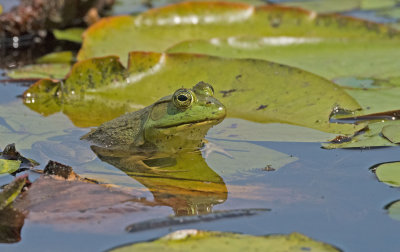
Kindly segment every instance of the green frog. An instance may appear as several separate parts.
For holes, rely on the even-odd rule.
[[[214,89],[211,85],[204,82],[199,82],[192,89],[181,88],[175,91],[173,95],[167,96],[162,98],[153,104],[138,111],[126,114],[103,124],[82,137],[82,139],[89,140],[95,144],[107,149],[130,150],[149,150],[168,153],[176,153],[181,151],[198,149],[202,146],[204,137],[209,129],[213,126],[221,122],[226,116],[226,109],[223,104],[213,97],[214,93]]]

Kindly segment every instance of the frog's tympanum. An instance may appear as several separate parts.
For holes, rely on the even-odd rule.
[[[103,124],[96,129],[82,137],[104,148],[111,149],[119,149],[132,150],[140,148],[142,150],[147,149],[170,153],[175,153],[184,150],[191,150],[196,149],[201,146],[202,140],[210,128],[223,120],[226,114],[226,110],[223,104],[213,97],[214,91],[212,86],[204,82],[200,82],[191,89],[181,88],[175,91],[173,95],[162,98],[153,104],[141,110],[126,114]]]

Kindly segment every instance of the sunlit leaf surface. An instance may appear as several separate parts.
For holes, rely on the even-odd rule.
[[[50,63],[48,64],[41,64],[29,65],[13,70],[7,72],[7,74],[10,78],[19,79],[38,79],[42,78],[63,79],[70,70],[70,64],[64,63]]]
[[[255,251],[266,250],[273,252],[280,252],[289,251],[291,252],[308,250],[313,251],[341,251],[331,245],[322,242],[316,241],[306,236],[299,233],[292,233],[288,235],[253,236],[240,234],[217,232],[195,230],[182,230],[176,231],[154,241],[148,242],[143,242],[124,246],[110,250],[117,252],[142,251],[147,250],[158,251],[156,250],[169,251],[205,251],[209,250],[228,251]]]
[[[56,39],[60,40],[64,40],[80,43],[82,42],[82,35],[84,31],[84,29],[82,28],[69,28],[71,29],[59,30],[54,30],[52,31]]]
[[[201,81],[207,82],[213,85],[216,92],[216,96],[227,108],[229,117],[235,117],[260,122],[278,122],[294,124],[333,133],[350,134],[363,126],[358,126],[329,123],[329,116],[335,106],[339,105],[344,108],[351,110],[359,108],[356,102],[336,85],[324,79],[300,70],[269,62],[257,60],[228,59],[188,54],[165,54],[132,52],[130,56],[129,65],[126,70],[114,57],[106,57],[78,62],[73,68],[69,77],[63,85],[46,80],[38,82],[25,92],[25,104],[34,110],[48,115],[60,111],[66,114],[78,126],[87,126],[96,125],[113,118],[127,111],[133,111],[151,104],[159,98],[171,94],[178,88],[184,86],[189,87]]]
[[[375,173],[379,181],[383,182],[391,186],[400,187],[400,162],[394,162],[392,163],[387,163],[381,164],[378,166],[374,168]]]
[[[202,39],[206,40],[217,37],[247,36],[260,37],[268,36],[272,37],[283,36],[314,39],[333,38],[351,39],[360,38],[372,40],[377,39],[389,39],[398,36],[396,32],[382,25],[334,15],[318,15],[314,12],[310,12],[294,8],[274,6],[262,6],[256,7],[245,4],[198,2],[187,2],[148,11],[136,17],[126,16],[107,18],[103,19],[88,29],[84,34],[83,44],[78,56],[78,61],[96,56],[115,55],[120,57],[124,65],[129,51],[151,51],[162,52],[172,45],[185,40]],[[116,43],[120,46],[108,46]],[[154,39],[154,34],[157,34],[157,39]]]
[[[20,166],[21,162],[22,161],[16,160],[10,160],[0,159],[0,174],[11,173],[12,173],[18,170]]]

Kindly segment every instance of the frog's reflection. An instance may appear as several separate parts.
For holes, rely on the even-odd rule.
[[[155,201],[161,205],[172,207],[176,215],[192,215],[208,213],[212,212],[213,205],[223,203],[227,198],[227,188],[222,178],[209,167],[201,155],[201,151],[185,152],[181,152],[173,155],[161,153],[150,155],[111,150],[96,146],[92,146],[92,149],[100,159],[114,166],[142,184],[152,192]]]

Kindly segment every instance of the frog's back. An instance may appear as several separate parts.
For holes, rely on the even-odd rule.
[[[144,125],[149,115],[150,107],[143,108],[144,109],[126,114],[112,120],[104,123],[81,138],[82,139],[90,141],[98,145],[106,147],[116,147],[114,146],[122,147],[126,147],[139,146],[144,144],[144,133],[143,131]]]

